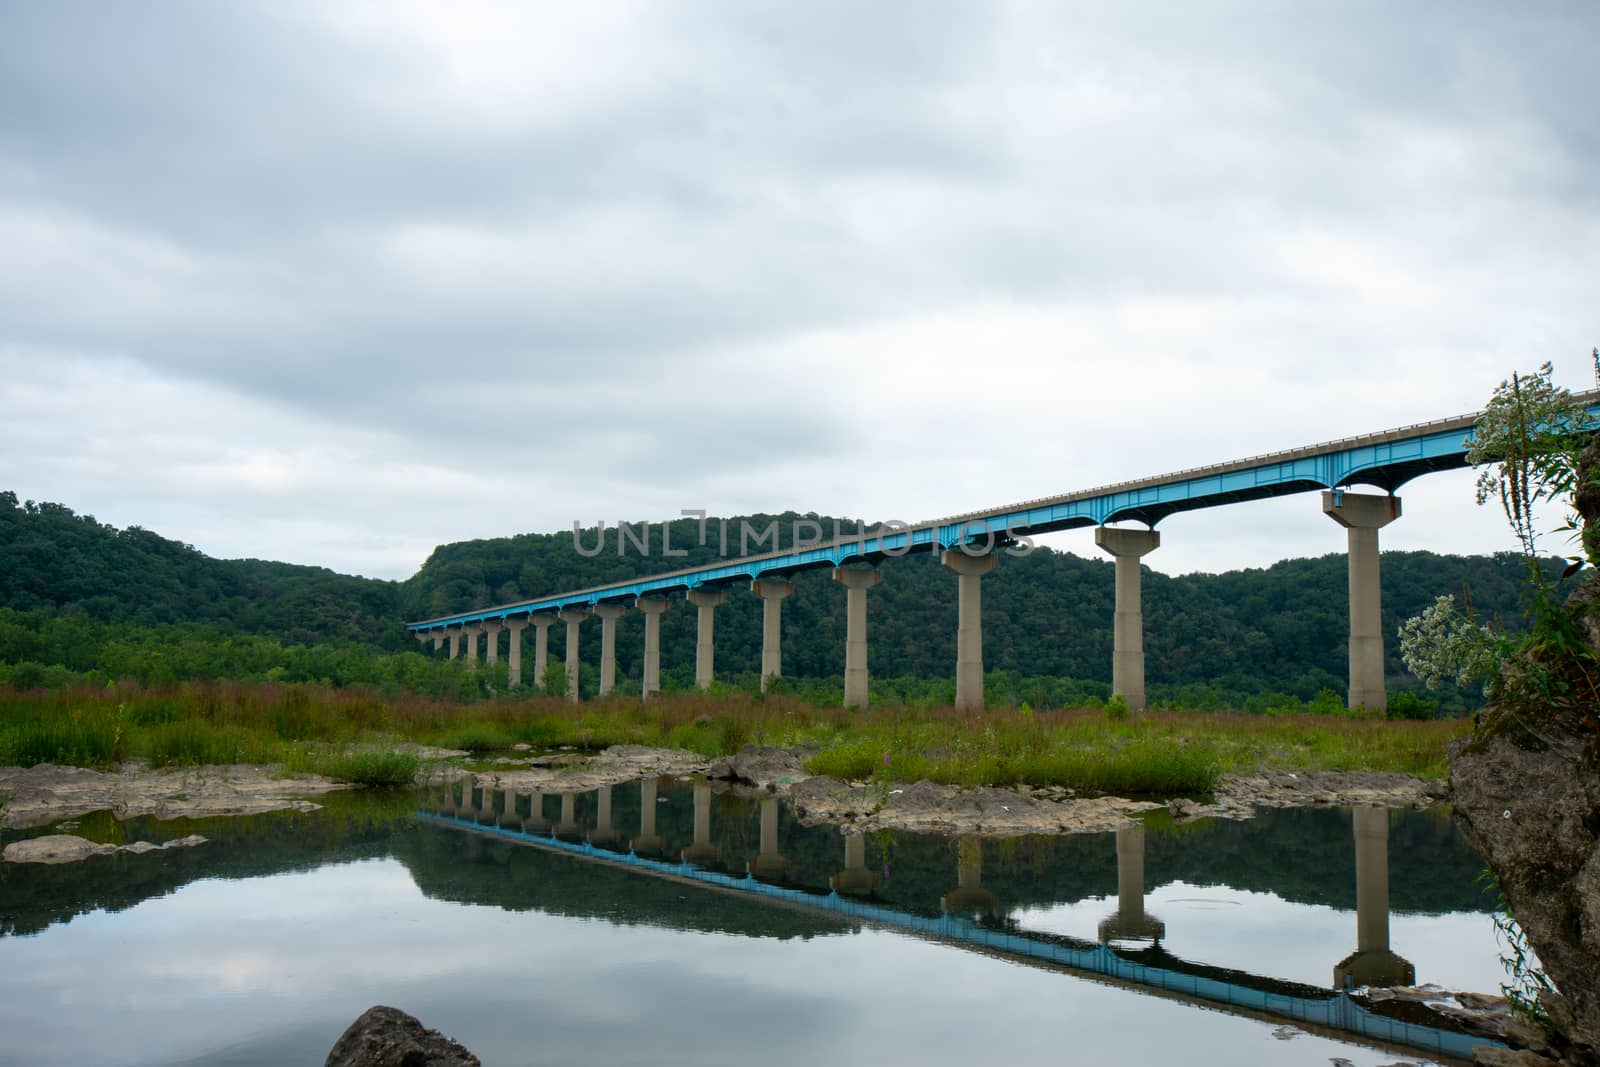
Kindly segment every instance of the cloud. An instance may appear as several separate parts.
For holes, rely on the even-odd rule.
[[[1584,9],[1529,14],[1470,4],[1439,13],[1360,5],[1286,18],[1247,2],[1190,14],[1162,5],[933,4],[905,13],[827,3],[796,11],[618,3],[538,14],[507,5],[169,3],[136,10],[66,2],[13,13],[0,57],[0,310],[0,350],[15,418],[0,435],[20,489],[183,537],[221,554],[266,554],[399,577],[440,540],[566,527],[572,519],[785,508],[904,518],[938,515],[1471,410],[1508,371],[1553,358],[1564,383],[1586,386],[1594,329],[1588,253],[1600,239],[1600,124],[1582,82],[1600,19]],[[1462,535],[1465,496],[1436,516],[1407,512],[1423,543],[1488,549],[1504,543],[1486,530]],[[1235,567],[1258,556],[1207,518],[1200,557]]]

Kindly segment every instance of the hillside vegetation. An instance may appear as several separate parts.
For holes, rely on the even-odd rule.
[[[619,558],[611,533],[600,555],[580,555],[567,531],[441,545],[410,580],[396,582],[353,577],[318,568],[254,560],[220,560],[136,526],[118,530],[60,504],[23,502],[0,492],[0,670],[16,684],[53,684],[87,672],[159,682],[208,677],[375,685],[463,699],[484,692],[493,675],[474,678],[416,646],[403,622],[690,565],[717,557],[716,539],[701,547],[694,520],[673,523],[672,544],[689,555],[665,560],[655,526],[648,557],[633,548]],[[1148,673],[1152,700],[1185,706],[1266,708],[1286,696],[1306,702],[1344,689],[1347,581],[1342,553],[1249,570],[1173,577],[1147,571],[1144,595]],[[1112,562],[1041,548],[1026,557],[1005,558],[984,584],[985,653],[994,697],[1056,707],[1109,695],[1113,577]],[[925,554],[884,563],[885,580],[868,596],[875,698],[944,701],[955,657],[955,581]],[[1478,612],[1517,627],[1523,563],[1515,554],[1463,557],[1394,551],[1382,557],[1386,633],[1442,595],[1467,593]],[[826,700],[843,671],[844,595],[825,570],[797,575],[795,595],[784,606],[784,668],[792,683]],[[717,614],[717,674],[736,683],[755,678],[761,633],[757,598],[735,589]],[[694,612],[679,603],[662,618],[664,683],[686,689],[692,680]],[[643,621],[633,612],[619,622],[619,687],[639,678]],[[1460,712],[1476,701],[1448,688],[1430,695],[1444,712]],[[583,662],[598,663],[599,626],[584,626]],[[1390,687],[1412,688],[1390,640]],[[776,518],[786,535],[796,514],[751,517],[758,527]],[[551,656],[563,656],[563,627],[551,630]]]

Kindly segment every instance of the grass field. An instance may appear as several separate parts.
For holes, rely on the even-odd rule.
[[[860,712],[816,707],[790,696],[760,698],[740,693],[661,696],[648,704],[620,698],[575,706],[548,696],[495,700],[463,706],[419,696],[386,699],[357,690],[313,686],[198,682],[150,688],[129,683],[20,693],[0,686],[0,765],[52,762],[102,768],[136,757],[157,765],[268,763],[373,784],[404,782],[417,770],[417,757],[382,750],[382,745],[405,741],[482,753],[506,749],[515,743],[595,749],[622,742],[682,748],[710,757],[728,754],[748,743],[816,745],[808,769],[845,778],[929,779],[971,786],[1022,783],[1141,795],[1205,792],[1225,772],[1263,769],[1399,771],[1433,778],[1446,774],[1448,743],[1471,730],[1466,721],[1396,721],[1341,715],[1268,715],[1167,711],[1123,715],[1098,709],[965,711],[895,707]]]

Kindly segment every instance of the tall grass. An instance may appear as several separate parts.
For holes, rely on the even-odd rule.
[[[21,693],[0,685],[0,763],[64,762],[100,768],[134,755],[158,765],[288,762],[294,769],[319,769],[307,741],[340,748],[407,741],[478,752],[503,751],[519,741],[543,748],[566,745],[591,750],[617,743],[680,747],[714,759],[750,743],[815,746],[809,769],[850,779],[932,780],[966,785],[1057,784],[1081,790],[1152,794],[1205,791],[1225,772],[1265,769],[1401,771],[1435,778],[1446,773],[1448,742],[1469,732],[1464,721],[1381,721],[1330,715],[1161,711],[1109,717],[1103,709],[962,711],[951,708],[880,708],[861,712],[817,706],[798,697],[741,692],[665,694],[646,704],[618,697],[571,706],[560,698],[533,696],[458,704],[413,694],[387,698],[348,688],[219,682],[146,687],[130,683]],[[383,771],[374,761],[368,771],[353,764],[338,768],[354,780],[401,776],[399,763]]]

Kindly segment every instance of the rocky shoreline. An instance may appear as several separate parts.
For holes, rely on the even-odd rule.
[[[710,760],[685,750],[618,745],[591,756],[572,751],[500,760],[491,770],[466,770],[445,759],[458,753],[441,753],[419,784],[438,786],[468,778],[484,788],[553,792],[587,791],[656,775],[703,775],[735,789],[786,796],[805,824],[830,823],[856,831],[884,829],[993,836],[1105,832],[1126,824],[1134,815],[1165,806],[1179,822],[1212,817],[1247,819],[1255,807],[1347,806],[1428,807],[1449,795],[1445,783],[1402,775],[1359,772],[1272,772],[1224,776],[1211,798],[1175,797],[1165,803],[1112,796],[1082,796],[1062,787],[961,787],[924,781],[891,785],[810,775],[803,766],[813,749],[750,745],[728,758]],[[105,809],[120,820],[148,814],[161,819],[244,815],[286,810],[314,811],[320,806],[307,798],[350,787],[317,775],[279,776],[272,767],[234,766],[159,771],[133,763],[111,773],[47,764],[28,768],[0,767],[0,797],[7,797],[4,826],[29,830]]]

